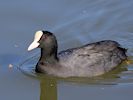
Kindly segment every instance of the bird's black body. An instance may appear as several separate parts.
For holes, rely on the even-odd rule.
[[[109,40],[106,40],[98,42],[92,43],[76,48],[68,49],[57,53],[58,47],[57,41],[55,36],[51,33],[47,31],[43,31],[42,30],[43,34],[39,41],[37,41],[41,44],[37,47],[41,48],[41,56],[36,66],[36,72],[37,72],[54,75],[54,76],[65,77],[69,77],[73,76],[80,77],[91,77],[101,75],[113,69],[114,68],[124,60],[127,58],[126,54],[126,50],[120,46],[117,42]]]

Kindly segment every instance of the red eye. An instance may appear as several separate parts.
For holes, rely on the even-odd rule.
[[[44,39],[47,39],[47,36],[45,34]]]
[[[45,35],[43,35],[42,40],[48,39],[47,38],[47,36]]]

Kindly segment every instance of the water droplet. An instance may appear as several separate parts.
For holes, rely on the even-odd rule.
[[[11,64],[8,65],[9,68],[13,68],[13,65]]]

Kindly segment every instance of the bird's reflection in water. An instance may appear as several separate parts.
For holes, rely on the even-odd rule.
[[[56,79],[51,78],[47,77],[44,77],[40,79],[40,100],[57,100],[57,83]]]

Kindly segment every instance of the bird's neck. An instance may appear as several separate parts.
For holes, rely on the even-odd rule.
[[[42,69],[41,65],[42,66],[47,66],[52,65],[53,66],[57,64],[59,60],[58,59],[57,54],[57,50],[54,52],[49,52],[43,49],[41,49],[41,55],[39,60],[36,66],[36,67],[35,71],[38,72],[43,72]]]
[[[57,52],[57,48],[56,48],[52,50],[46,50],[42,48],[41,49],[41,55],[39,61],[40,62],[42,62],[48,64],[46,63],[52,64],[56,64],[54,63],[58,62]]]

